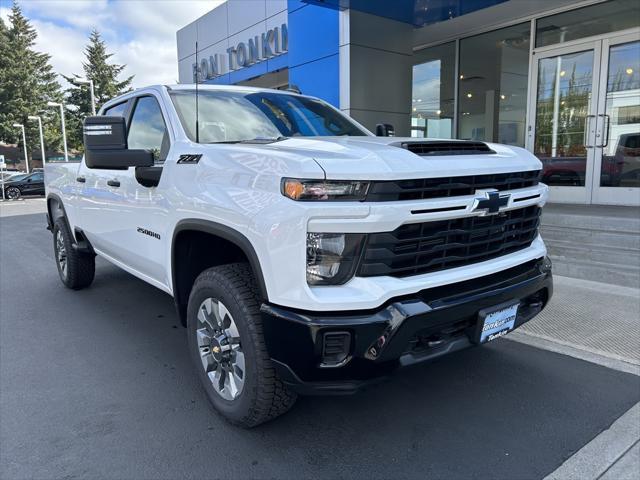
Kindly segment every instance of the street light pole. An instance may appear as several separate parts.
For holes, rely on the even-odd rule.
[[[12,127],[21,128],[22,132],[23,145],[24,153],[26,168],[26,173],[30,173],[30,172],[27,153],[26,138],[25,129],[23,124],[14,123]]]
[[[45,158],[44,136],[43,135],[42,122],[40,116],[28,116],[29,121],[30,120],[37,120],[38,123],[40,139],[42,164],[42,165],[44,169],[46,159]]]
[[[92,116],[96,116],[95,101],[94,82],[90,79],[75,79],[74,82],[80,85],[89,85],[90,89],[91,110]]]
[[[66,135],[65,122],[64,112],[64,108],[62,103],[54,102],[49,101],[46,106],[53,107],[59,107],[60,111],[62,130],[63,142],[64,150],[65,162],[68,162],[68,155]]]

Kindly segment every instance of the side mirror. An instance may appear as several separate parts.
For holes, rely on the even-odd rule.
[[[31,183],[32,181],[31,177],[30,179],[29,177],[27,180],[27,183]]]
[[[127,146],[127,135],[125,118],[117,116],[94,116],[85,118],[83,129],[85,152],[85,162],[88,168],[103,169],[126,169],[130,167],[149,167],[153,165],[153,153],[146,150],[130,150]]]
[[[395,130],[393,126],[393,125],[386,123],[381,123],[376,125],[376,136],[391,137],[395,136]]]

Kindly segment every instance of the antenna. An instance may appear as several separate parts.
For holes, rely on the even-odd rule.
[[[195,50],[196,71],[195,86],[195,111],[196,117],[195,121],[196,137],[196,143],[199,143],[199,93],[198,86],[200,74],[200,67],[198,59],[198,43],[196,40],[195,45],[196,52]]]

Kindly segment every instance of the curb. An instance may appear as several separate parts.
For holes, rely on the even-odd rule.
[[[640,437],[640,401],[624,414],[607,429],[601,433],[572,456],[543,480],[577,480],[596,479],[600,478],[613,468],[616,463],[627,455],[634,446],[638,444]],[[629,461],[634,462],[633,457],[628,457]]]

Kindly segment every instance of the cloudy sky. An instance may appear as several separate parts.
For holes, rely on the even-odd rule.
[[[221,0],[17,0],[20,6],[38,32],[37,49],[51,55],[51,62],[56,72],[67,75],[82,73],[83,50],[92,27],[101,32],[110,52],[114,54],[112,61],[128,65],[122,75],[135,75],[134,87],[163,83],[175,83],[177,78],[176,31],[225,1]],[[0,16],[6,21],[12,0],[0,0]]]

